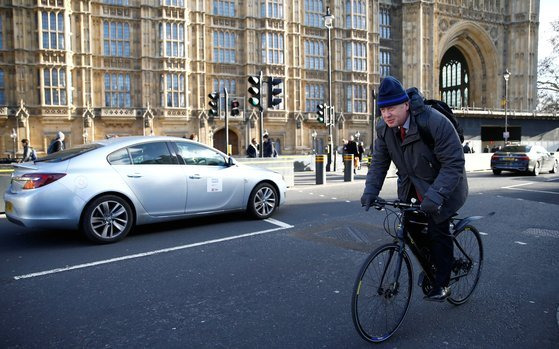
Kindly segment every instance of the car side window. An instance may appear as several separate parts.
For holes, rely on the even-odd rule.
[[[177,164],[177,160],[170,152],[166,142],[155,142],[151,143],[147,143],[135,145],[128,148],[132,159],[133,164],[138,165],[165,164]]]
[[[123,147],[123,149],[118,150],[108,155],[107,159],[110,164],[113,165],[130,165],[131,163],[130,157],[127,149]]]
[[[202,145],[193,143],[185,142],[177,142],[178,154],[183,160],[186,165],[195,165],[218,166],[225,166],[226,162],[225,157],[219,153],[213,150]]]

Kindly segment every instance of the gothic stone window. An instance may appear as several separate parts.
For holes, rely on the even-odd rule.
[[[104,55],[108,56],[129,57],[130,55],[130,28],[128,23],[118,22],[114,22],[104,21],[103,25],[104,35]]]
[[[44,105],[67,105],[66,82],[66,73],[65,68],[43,68]]]
[[[130,76],[129,74],[115,73],[106,73],[104,78],[105,82],[104,84],[105,102],[105,107],[131,107]]]
[[[365,30],[367,29],[366,18],[366,2],[363,0],[346,0],[346,7],[345,11],[346,19],[346,29],[356,29]]]
[[[265,33],[261,35],[262,57],[262,63],[267,64],[284,64],[284,40],[283,33]]]
[[[165,22],[160,24],[159,31],[160,29],[161,55],[165,57],[185,57],[185,38],[184,25],[181,23],[173,23]]]
[[[214,44],[213,53],[213,61],[219,63],[236,63],[236,57],[237,35],[226,31],[214,31],[213,35],[214,39],[213,46]]]
[[[324,27],[323,21],[323,17],[325,13],[323,0],[304,0],[304,24],[308,26],[319,27]]]
[[[227,0],[213,0],[213,13],[214,15],[232,17],[236,16],[235,11],[235,1]]]
[[[442,59],[439,83],[441,87],[441,99],[453,108],[465,107],[469,105],[469,73],[466,61],[462,53],[456,48],[452,46],[445,54]]]
[[[315,70],[324,70],[325,64],[324,65],[325,56],[325,52],[324,43],[321,41],[309,40],[305,40],[304,46],[305,52],[305,68]]]
[[[5,105],[5,85],[4,72],[1,68],[0,70],[0,105]]]
[[[363,72],[367,70],[367,51],[366,44],[361,42],[347,42],[346,45],[346,69],[350,71],[363,71]]]
[[[55,49],[64,50],[64,17],[63,12],[47,11],[41,13],[41,17],[42,49]]]
[[[390,39],[391,37],[391,19],[389,10],[385,8],[380,8],[379,19],[380,23],[379,27],[380,33],[380,38],[385,39]]]
[[[309,112],[313,112],[317,111],[317,106],[325,101],[325,89],[323,85],[313,84],[307,84],[305,87],[305,111]]]
[[[171,73],[167,73],[162,76],[162,88],[163,92],[162,99],[162,106],[173,108],[185,107],[185,79],[183,74]]]
[[[380,74],[382,77],[389,76],[390,72],[391,52],[387,50],[382,50],[381,48],[380,53],[380,60],[379,58],[380,64]]]
[[[284,19],[284,9],[283,0],[261,0],[261,18],[275,18]]]
[[[367,89],[366,85],[346,85],[346,111],[349,113],[367,113]]]
[[[231,80],[227,79],[213,79],[213,91],[220,92],[220,107],[223,111],[225,107],[225,97],[223,92],[225,87],[227,89],[228,95],[230,101],[237,96],[237,81],[232,79]]]

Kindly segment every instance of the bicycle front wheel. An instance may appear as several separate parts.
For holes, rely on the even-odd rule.
[[[413,273],[410,258],[404,249],[401,260],[399,264],[399,255],[400,247],[395,244],[388,244],[380,247],[370,254],[362,266],[355,283],[352,295],[352,316],[355,327],[362,338],[369,342],[378,343],[386,340],[393,335],[403,321],[408,309],[411,297],[413,285],[412,277]],[[395,273],[400,264],[399,278],[395,280]]]
[[[480,233],[474,226],[468,225],[461,230],[454,233],[454,260],[450,279],[451,295],[447,300],[454,305],[459,305],[465,303],[474,291],[478,283],[481,273],[483,261],[483,248]]]

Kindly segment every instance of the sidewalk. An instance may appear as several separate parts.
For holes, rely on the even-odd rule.
[[[316,186],[316,173],[313,171],[305,171],[303,172],[295,172],[294,175],[295,178],[294,181],[295,184],[293,188],[304,186]],[[350,183],[352,182],[344,182],[344,176],[343,169],[335,172],[326,172],[326,181],[323,185],[335,184]],[[361,169],[356,171],[353,182],[361,181],[365,180],[368,168],[369,167],[363,165]]]

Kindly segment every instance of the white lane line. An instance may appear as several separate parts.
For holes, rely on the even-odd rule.
[[[514,241],[514,243],[521,245],[527,245],[527,243],[519,241]]]
[[[488,233],[483,232],[479,232],[481,236],[482,235],[488,235]]]
[[[333,200],[337,200],[337,198],[335,197],[330,198]]]
[[[6,218],[6,215],[4,214],[0,214],[0,218]]]
[[[527,182],[519,184],[518,184],[505,187],[502,187],[502,189],[510,189],[515,187],[529,185],[534,183],[532,182]]]
[[[347,203],[348,203],[352,202],[349,200],[344,201]]]
[[[552,194],[559,195],[559,192],[546,191],[527,189],[522,188],[518,188],[516,187],[523,186],[533,184],[535,183],[533,182],[525,182],[527,183],[523,183],[509,186],[505,187],[502,187],[502,189],[506,189],[524,191],[538,193]]]
[[[22,275],[14,276],[15,280],[25,279],[73,270],[80,269],[127,260],[176,251],[200,246],[213,244],[221,242],[233,240],[265,234],[281,230],[292,228],[293,226],[283,222],[269,218],[264,220],[279,227],[255,232],[206,241],[157,250],[119,257],[88,263],[71,266],[67,266],[63,268],[59,268],[38,272]]]

